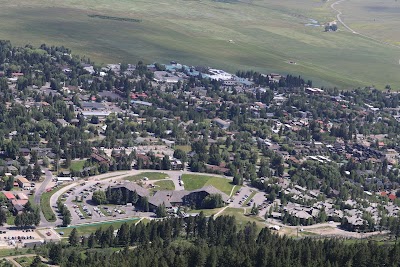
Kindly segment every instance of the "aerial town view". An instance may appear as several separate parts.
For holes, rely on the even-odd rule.
[[[0,65],[0,266],[244,266],[400,266],[400,122],[399,65],[394,55],[400,51],[397,29],[390,31],[400,10],[399,4],[376,0],[334,1],[284,1],[280,4],[269,1],[151,1],[144,3],[124,1],[56,1],[52,4],[38,0],[13,5],[0,0],[0,13],[13,22],[0,27]],[[192,57],[188,56],[188,28],[192,29]],[[268,7],[269,20],[260,22],[261,11]],[[238,21],[227,24],[224,19],[235,13]],[[130,27],[138,27],[127,36],[120,35]],[[362,19],[362,13],[376,17],[373,21]],[[175,47],[165,39],[169,33],[176,43]],[[286,34],[293,37],[291,42],[281,42]],[[23,27],[17,17],[26,16]],[[227,33],[238,30],[236,39]],[[19,25],[21,38],[14,38]],[[157,16],[151,23],[147,15]],[[66,20],[69,15],[76,23]]]

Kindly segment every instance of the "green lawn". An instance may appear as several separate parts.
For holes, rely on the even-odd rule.
[[[187,153],[191,151],[191,146],[189,145],[177,145],[173,148],[176,149],[180,149]]]
[[[63,187],[65,186],[61,186],[49,192],[44,192],[41,197],[40,203],[40,207],[44,215],[44,216],[48,222],[55,222],[56,220],[56,216],[52,210],[50,204],[50,199],[52,195]]]
[[[222,178],[213,176],[209,176],[192,174],[183,174],[182,177],[183,183],[184,181],[184,186],[186,190],[193,190],[201,188],[208,185],[211,185],[220,190],[229,196],[231,192],[231,191],[234,186],[229,179]]]
[[[146,177],[150,180],[159,180],[167,178],[168,176],[167,174],[159,172],[144,172],[133,176],[129,176],[121,179],[124,179],[122,180],[137,181],[142,179],[145,177]]]
[[[169,190],[175,190],[175,186],[173,182],[174,181],[168,180],[164,180],[166,181],[158,181],[153,184],[156,186],[156,187],[152,189],[152,191]]]
[[[59,233],[60,232],[64,232],[64,237],[68,237],[74,227],[75,228],[77,229],[79,235],[86,235],[94,232],[98,229],[100,228],[105,229],[112,225],[116,231],[123,223],[132,224],[136,223],[139,219],[137,218],[133,218],[131,219],[120,220],[105,222],[95,223],[79,226],[75,226],[58,228],[55,230]]]
[[[20,248],[18,249],[0,249],[0,260],[3,257],[18,255],[20,255],[32,253],[30,249]]]
[[[223,211],[220,215],[223,215],[234,216],[239,227],[242,228],[247,222],[251,222],[252,224],[254,221],[259,229],[266,227],[266,225],[264,222],[264,220],[259,217],[246,215],[243,212],[245,211],[241,208],[231,208],[229,207]]]
[[[85,162],[85,160],[81,160],[77,161],[73,161],[72,160],[71,165],[70,167],[71,171],[79,171],[83,169]]]
[[[7,224],[10,225],[14,225],[15,216],[7,216]]]
[[[217,213],[222,209],[224,208],[216,208],[214,209],[207,209],[191,210],[187,212],[190,213],[198,213],[203,212],[205,216],[209,216],[213,215]]]

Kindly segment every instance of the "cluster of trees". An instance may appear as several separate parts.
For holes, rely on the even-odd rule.
[[[140,197],[136,191],[131,192],[128,190],[122,189],[120,188],[112,190],[110,186],[104,191],[98,190],[93,193],[92,200],[95,204],[99,205],[106,204],[110,203],[118,205],[125,205],[128,203],[132,203],[136,207],[144,211],[149,211],[149,203],[147,197]]]
[[[24,210],[20,213],[16,215],[15,220],[14,222],[15,226],[20,227],[31,226],[33,225],[38,226],[40,222],[40,209],[38,206],[32,205],[29,200],[24,206]]]
[[[238,229],[234,217],[228,216],[211,217],[207,218],[201,215],[184,219],[176,218],[144,224],[131,225],[123,224],[114,237],[114,230],[112,226],[105,230],[99,229],[88,237],[79,238],[79,234],[74,230],[69,237],[69,245],[64,243],[56,244],[50,244],[40,250],[42,254],[61,266],[179,266],[265,266],[277,267],[292,266],[296,267],[306,266],[397,266],[400,262],[399,245],[383,245],[372,242],[360,242],[348,244],[338,239],[327,239],[322,241],[315,239],[306,238],[297,240],[276,234],[265,228],[260,230],[253,224],[249,223]],[[120,251],[114,252],[106,248],[120,247]],[[136,246],[132,250],[127,247]]]
[[[69,210],[61,200],[58,200],[57,202],[57,206],[58,210],[60,213],[62,217],[62,225],[66,227],[67,226],[70,224],[72,219],[71,214]]]
[[[224,202],[221,195],[219,194],[210,194],[203,199],[201,204],[201,208],[206,209],[210,209],[219,208],[224,206]]]
[[[338,27],[336,23],[328,23],[325,27],[325,32],[334,31],[334,32],[338,30]]]

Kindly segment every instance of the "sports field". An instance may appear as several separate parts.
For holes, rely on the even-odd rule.
[[[329,7],[333,1],[311,0],[205,0],[199,1],[177,0],[79,0],[54,0],[50,1],[38,0],[5,1],[0,0],[0,39],[8,39],[19,45],[30,43],[37,46],[43,43],[54,45],[63,45],[72,49],[75,53],[88,56],[99,64],[126,61],[135,63],[139,60],[165,62],[175,60],[190,65],[206,65],[224,69],[233,72],[239,69],[252,69],[264,72],[292,73],[314,81],[315,85],[337,86],[344,88],[374,85],[381,88],[388,84],[397,89],[400,82],[399,48],[385,45],[359,35],[352,34],[339,25],[339,31],[334,33],[323,33],[323,27],[304,26],[314,19],[322,24],[335,19],[336,13]],[[343,8],[343,19],[361,30],[366,24],[362,21],[358,23],[357,17],[365,18],[370,10],[363,8],[353,8],[358,13],[353,15],[346,12],[346,5],[364,6],[376,2],[378,6],[393,5],[394,1],[372,0],[355,0],[348,3],[344,2],[336,7]],[[385,34],[379,28],[390,24],[396,31],[400,28],[398,16],[391,16],[384,25],[365,33],[371,34],[382,33],[377,38],[393,41],[385,36],[392,36],[391,31],[385,29]]]

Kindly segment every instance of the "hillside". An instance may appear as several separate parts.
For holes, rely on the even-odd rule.
[[[0,0],[0,39],[9,39],[17,44],[31,43],[37,45],[44,43],[51,45],[63,45],[71,48],[77,53],[88,55],[98,63],[107,63],[119,61],[137,62],[138,60],[167,62],[174,59],[187,64],[212,66],[232,71],[240,69],[253,69],[261,71],[299,74],[314,81],[318,85],[337,86],[344,88],[374,85],[382,89],[387,84],[391,84],[393,89],[400,81],[398,70],[398,54],[400,49],[388,46],[349,32],[339,26],[339,31],[334,33],[323,33],[323,27],[304,26],[314,20],[322,24],[335,19],[335,13],[330,7],[331,2],[305,0],[299,1],[290,0],[280,1],[267,0],[259,1],[238,1],[232,0],[216,1],[152,0],[146,1],[106,0],[63,1],[59,0],[47,1],[38,0],[13,2]],[[363,8],[356,15],[368,14],[368,9]],[[343,19],[348,20],[349,15],[345,12]],[[343,2],[344,9],[348,3]],[[356,22],[349,20],[356,26]]]

